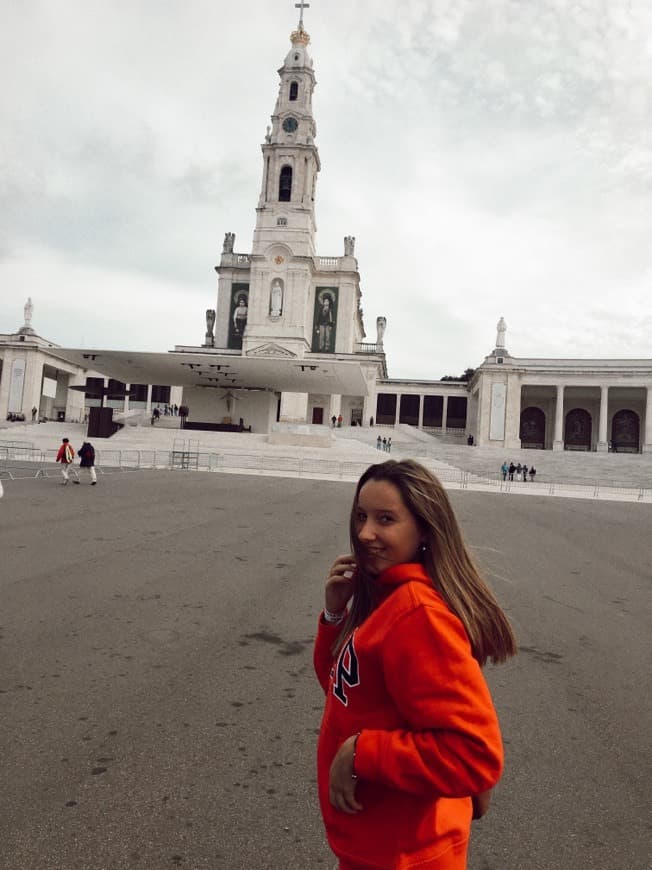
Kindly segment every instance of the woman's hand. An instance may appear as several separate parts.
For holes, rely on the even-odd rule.
[[[352,596],[354,591],[356,570],[356,564],[351,554],[339,556],[332,565],[327,578],[325,590],[325,607],[329,612],[338,614],[344,611],[348,602]]]
[[[351,735],[340,747],[331,764],[329,782],[329,801],[336,809],[349,814],[355,814],[364,808],[358,803],[355,797],[356,780],[353,775],[353,762],[357,735]]]

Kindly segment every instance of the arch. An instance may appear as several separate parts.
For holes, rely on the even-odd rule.
[[[640,419],[637,413],[630,409],[621,409],[613,416],[611,430],[611,443],[613,452],[619,452],[638,453],[640,449]]]
[[[545,414],[541,408],[534,406],[530,406],[523,410],[520,417],[520,431],[519,435],[522,447],[533,449],[545,449],[546,420]]]
[[[289,96],[289,101],[296,101],[298,97],[298,90],[299,86],[297,81],[293,81],[290,83]]]
[[[278,199],[283,202],[287,202],[291,201],[292,185],[292,167],[288,165],[284,165],[281,169],[279,179],[279,194]]]
[[[565,427],[564,448],[569,450],[590,451],[592,443],[592,418],[588,411],[582,408],[574,408],[567,413],[565,423]]]

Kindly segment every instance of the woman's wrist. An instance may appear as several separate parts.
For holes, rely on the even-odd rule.
[[[330,611],[327,607],[324,607],[323,614],[325,622],[329,624],[339,624],[344,621],[347,612],[346,609],[338,612],[334,612]]]

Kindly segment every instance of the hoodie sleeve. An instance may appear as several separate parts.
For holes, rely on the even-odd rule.
[[[358,738],[355,764],[358,777],[414,794],[434,793],[444,797],[461,797],[476,794],[494,786],[502,773],[503,752],[499,726],[489,691],[479,665],[472,655],[469,641],[460,620],[445,607],[422,605],[404,615],[387,634],[383,647],[384,677],[389,694],[406,726],[399,730],[363,730]]]
[[[326,693],[328,689],[330,672],[333,662],[332,648],[342,628],[342,624],[327,624],[323,619],[323,614],[320,614],[317,633],[313,653],[313,662],[315,671],[320,684]]]

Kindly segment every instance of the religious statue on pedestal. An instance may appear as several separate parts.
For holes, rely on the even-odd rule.
[[[283,298],[283,287],[280,279],[276,278],[272,283],[270,295],[270,316],[274,317],[278,317],[282,314]]]
[[[216,316],[216,311],[213,309],[206,309],[206,333],[204,346],[209,347],[214,347],[214,327]]]
[[[387,322],[385,316],[380,316],[376,318],[377,338],[376,345],[378,353],[383,351],[383,339],[386,327]]]
[[[505,340],[507,325],[502,315],[497,325],[496,349],[505,349]]]
[[[227,232],[225,235],[223,245],[223,249],[222,253],[226,254],[230,253],[232,254],[234,250],[235,238],[235,233]]]
[[[344,244],[345,256],[354,256],[355,244],[355,237],[351,236],[345,236],[344,239]]]
[[[31,327],[31,323],[33,312],[33,304],[30,296],[27,300],[24,307],[24,321],[25,319],[24,327]]]

